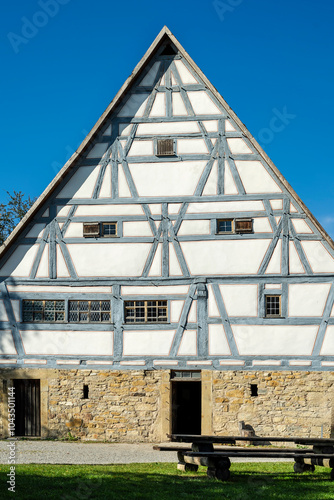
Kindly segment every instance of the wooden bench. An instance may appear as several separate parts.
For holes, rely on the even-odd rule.
[[[315,466],[324,466],[332,469],[330,477],[334,481],[334,439],[289,437],[269,437],[247,436],[212,436],[172,434],[168,436],[172,442],[191,443],[191,448],[187,446],[168,446],[164,445],[154,446],[154,449],[161,451],[177,451],[178,469],[185,471],[197,471],[199,465],[207,467],[207,477],[223,480],[229,479],[230,475],[231,458],[287,458],[295,461],[294,468],[295,472],[315,471]],[[291,448],[259,447],[243,448],[235,445],[239,441],[252,442],[256,446],[275,442],[290,443],[313,447],[305,449]],[[227,444],[231,446],[221,446]]]

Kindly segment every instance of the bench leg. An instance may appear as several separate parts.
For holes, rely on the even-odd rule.
[[[294,472],[299,473],[309,472],[314,472],[315,470],[315,466],[310,464],[306,464],[302,461],[295,461],[294,468]],[[299,459],[302,460],[304,459]]]
[[[177,469],[183,472],[197,472],[198,470],[198,465],[186,463],[178,463],[177,465]]]
[[[207,469],[207,476],[210,478],[215,478],[221,481],[227,481],[230,477],[230,473],[229,469],[231,465],[229,458],[225,458],[215,462],[210,465]]]

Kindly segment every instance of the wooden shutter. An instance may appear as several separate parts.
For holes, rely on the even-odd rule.
[[[86,237],[98,237],[100,234],[100,227],[99,223],[84,223],[83,226],[83,236]]]
[[[160,156],[167,156],[174,155],[174,143],[173,139],[158,139],[157,142],[157,155]]]
[[[238,220],[239,219],[235,220],[235,232],[238,233],[251,233],[253,230],[252,223],[252,219],[242,219]]]

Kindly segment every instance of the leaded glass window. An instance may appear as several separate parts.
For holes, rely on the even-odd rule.
[[[23,322],[63,322],[65,319],[65,300],[23,300]]]
[[[266,295],[265,298],[265,309],[266,317],[281,317],[281,297],[278,295]]]
[[[91,323],[106,322],[110,322],[111,314],[110,305],[110,301],[106,300],[69,300],[69,310],[68,314],[69,318],[69,322],[78,322]]]

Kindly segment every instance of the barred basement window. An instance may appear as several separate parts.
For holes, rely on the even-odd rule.
[[[69,300],[69,322],[82,322],[87,323],[106,322],[110,322],[110,301],[100,300]]]
[[[124,305],[125,309],[124,310],[125,323],[152,323],[167,322],[168,318],[168,313],[167,300],[144,300],[142,301],[126,301]]]
[[[83,223],[83,236],[86,237],[99,237],[100,235],[100,224],[98,223]]]
[[[238,233],[251,233],[253,230],[252,219],[236,219],[235,222],[235,232]]]
[[[173,156],[175,155],[174,148],[174,140],[172,139],[157,139],[157,156]]]
[[[233,220],[231,219],[220,219],[218,220],[217,221],[217,233],[232,233],[233,231]]]
[[[281,317],[281,296],[279,295],[266,295],[265,298],[265,313],[266,317]]]
[[[110,222],[106,223],[102,223],[102,235],[105,237],[110,237],[117,236],[117,223],[115,222]]]
[[[23,314],[23,322],[63,322],[65,319],[65,300],[23,300],[22,306]]]

